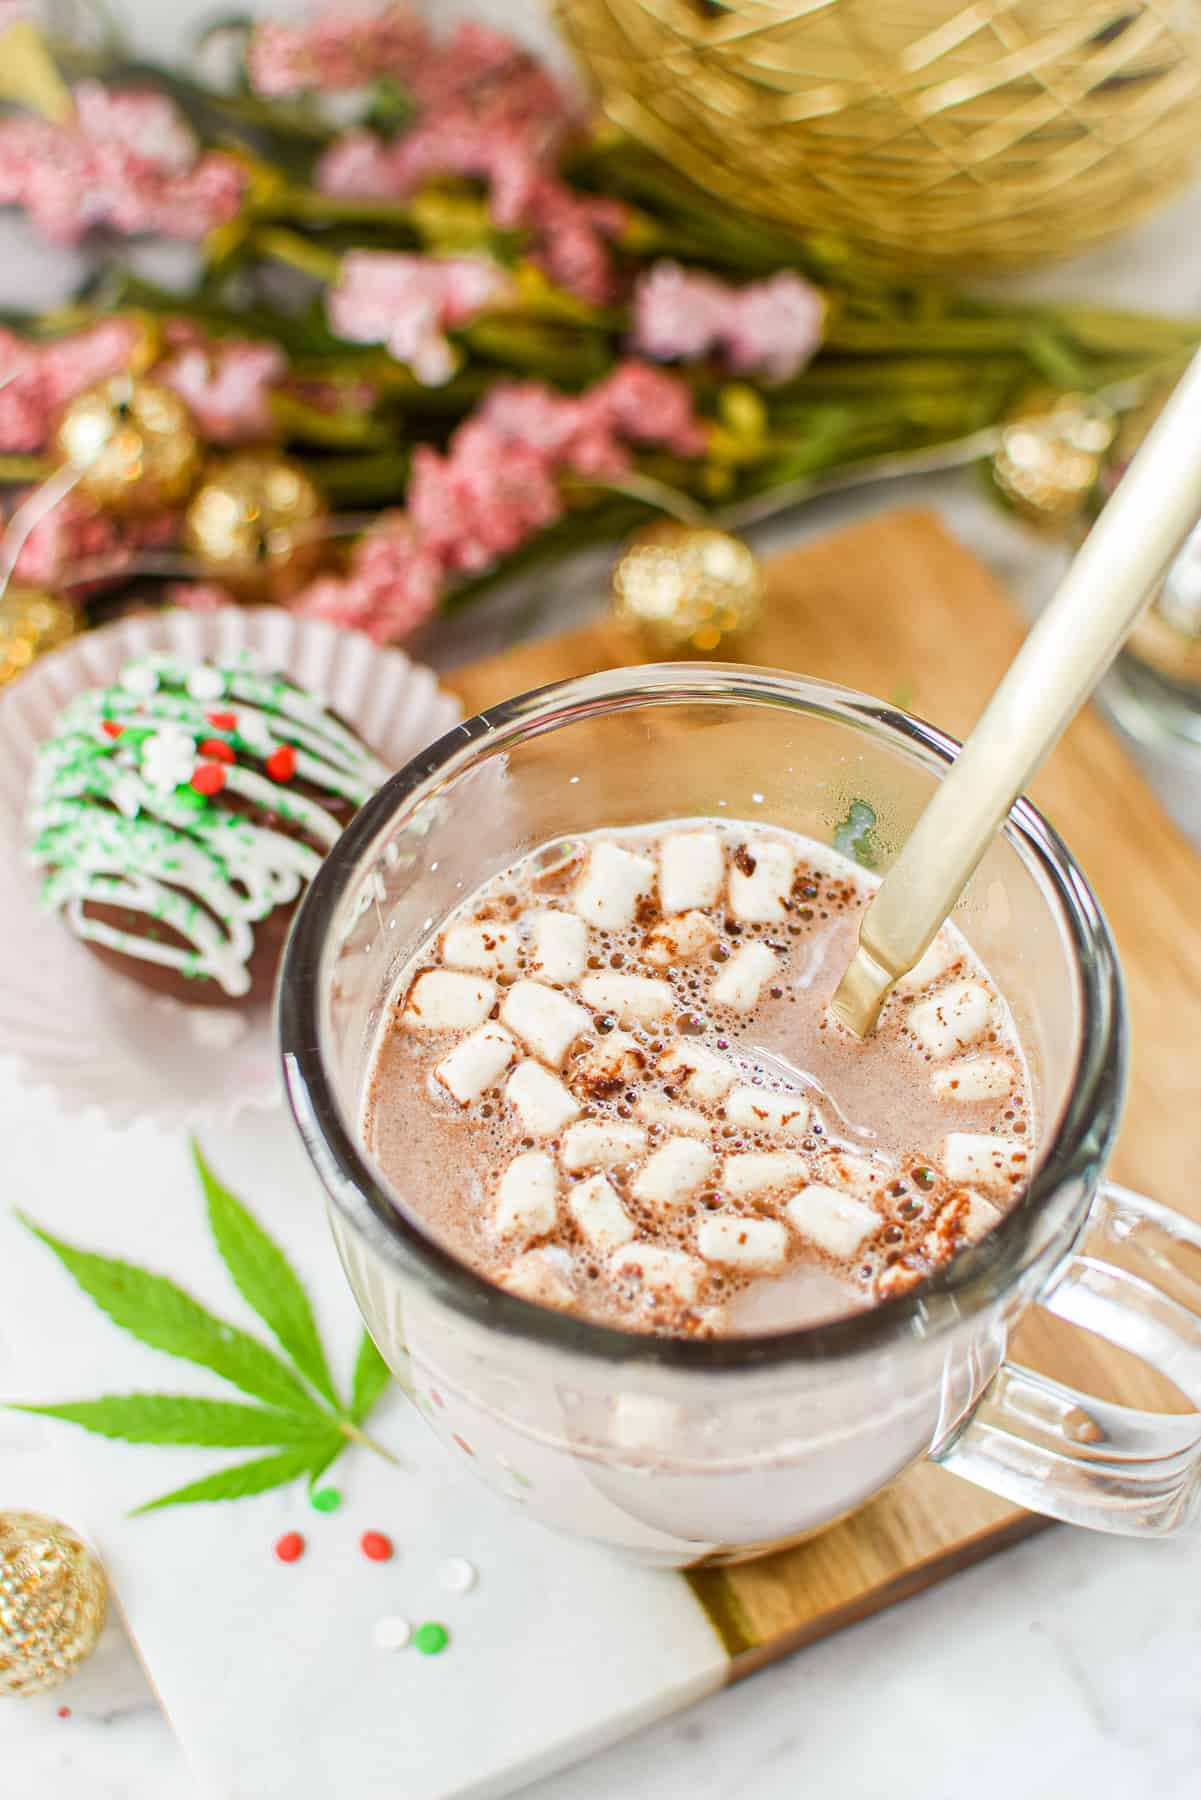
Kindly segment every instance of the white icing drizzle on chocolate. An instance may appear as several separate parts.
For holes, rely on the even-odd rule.
[[[361,806],[389,772],[317,699],[281,676],[263,673],[246,653],[232,660],[198,665],[167,655],[152,655],[126,666],[115,685],[82,693],[67,707],[39,752],[30,807],[31,861],[47,872],[42,901],[62,913],[76,935],[132,957],[216,981],[233,1000],[248,992],[255,923],[295,898],[340,834],[343,825],[315,796],[297,791],[297,783]],[[130,909],[147,917],[147,933],[124,931],[84,913],[89,902]],[[297,838],[217,802],[222,792],[293,825]],[[153,933],[159,923],[185,939],[186,945],[167,943]]]

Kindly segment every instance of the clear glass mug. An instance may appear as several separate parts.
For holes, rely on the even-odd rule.
[[[955,917],[1011,1003],[1030,1058],[1043,1140],[1029,1193],[986,1239],[911,1293],[833,1323],[756,1338],[680,1342],[626,1333],[544,1309],[489,1285],[440,1246],[375,1170],[357,1131],[371,1047],[400,966],[467,892],[541,843],[581,830],[719,813],[783,825],[825,842],[854,798],[873,806],[884,868],[957,751],[953,740],[888,706],[829,684],[741,666],[667,665],[604,672],[516,698],[458,727],[397,774],[359,814],[315,880],[294,925],[279,994],[282,1049],[291,1108],[325,1189],[338,1250],[374,1340],[451,1454],[549,1525],[669,1566],[749,1556],[805,1536],[863,1503],[913,1461],[926,1456],[1013,1501],[1076,1523],[1130,1533],[1164,1533],[1184,1522],[1201,1482],[1198,1413],[1155,1413],[1103,1402],[1006,1361],[1006,1341],[1019,1315],[1036,1304],[1139,1355],[1201,1408],[1201,1287],[1184,1262],[1201,1258],[1201,1228],[1102,1179],[1122,1102],[1125,1030],[1122,986],[1113,944],[1094,898],[1063,844],[1034,808],[1021,801],[982,864]]]

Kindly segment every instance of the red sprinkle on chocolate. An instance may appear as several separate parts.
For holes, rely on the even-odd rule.
[[[360,1546],[364,1555],[371,1560],[379,1562],[390,1560],[393,1554],[392,1540],[385,1534],[377,1531],[370,1530],[364,1532],[360,1540]]]
[[[226,780],[225,770],[219,762],[205,762],[198,765],[191,778],[191,787],[205,797],[213,797],[224,787]]]
[[[274,1547],[274,1554],[279,1561],[286,1563],[296,1562],[303,1555],[305,1548],[305,1539],[299,1532],[293,1531],[281,1535]]]
[[[123,734],[124,726],[118,722],[107,718],[102,723],[102,731],[109,737],[113,739],[119,738]]]
[[[210,738],[202,741],[199,746],[200,753],[205,756],[217,761],[228,764],[232,764],[236,761],[235,753],[232,747],[222,739],[216,738]]]
[[[267,759],[265,766],[267,774],[274,780],[284,782],[291,780],[295,773],[296,765],[296,754],[293,746],[285,745],[276,749]]]
[[[206,716],[208,723],[218,730],[231,731],[236,728],[237,721],[236,714],[227,710],[210,711]]]

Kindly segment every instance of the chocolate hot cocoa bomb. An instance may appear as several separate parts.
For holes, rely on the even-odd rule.
[[[125,976],[191,1005],[252,1005],[270,998],[289,922],[305,887],[351,816],[390,773],[342,721],[287,677],[262,671],[246,653],[227,661],[189,662],[171,655],[151,655],[127,665],[113,685],[81,693],[63,712],[50,739],[38,751],[29,818],[32,862],[44,872],[43,901],[91,951]]]

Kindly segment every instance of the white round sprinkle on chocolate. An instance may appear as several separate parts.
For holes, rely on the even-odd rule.
[[[410,1641],[412,1634],[412,1626],[408,1620],[398,1615],[386,1615],[377,1620],[373,1628],[373,1640],[377,1648],[388,1651],[404,1648]]]
[[[441,1567],[439,1574],[440,1583],[446,1590],[456,1593],[466,1593],[473,1588],[478,1578],[477,1570],[471,1562],[464,1558],[456,1556],[446,1560]]]

